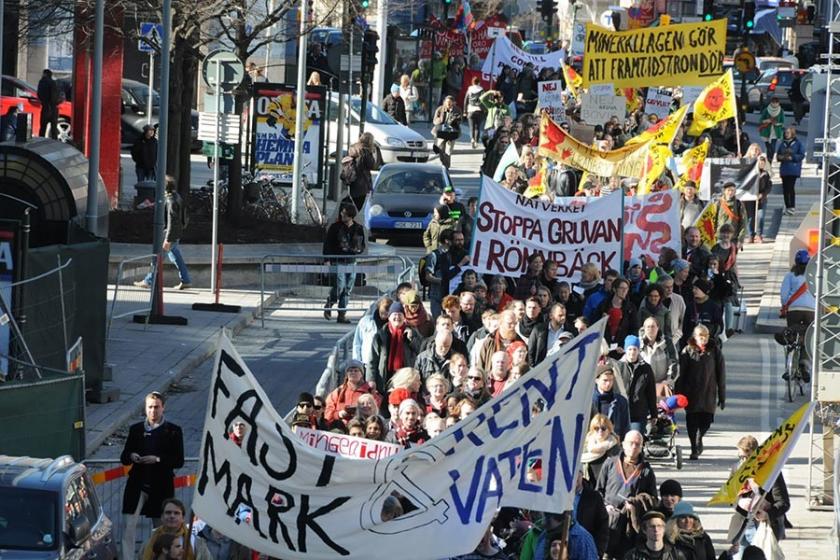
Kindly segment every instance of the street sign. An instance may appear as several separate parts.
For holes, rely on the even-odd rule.
[[[160,46],[162,42],[163,32],[163,28],[162,24],[153,22],[141,22],[140,29],[140,38],[138,41],[138,50],[143,53],[154,53]]]
[[[232,114],[222,114],[211,112],[199,112],[198,133],[198,139],[203,141],[212,142],[216,141],[217,126],[220,141],[225,144],[238,144],[240,139],[240,120],[241,116]]]
[[[359,56],[341,55],[340,58],[340,70],[345,73],[349,68],[353,73],[356,74],[361,72],[361,59]]]
[[[216,84],[217,65],[221,65],[220,72],[220,85],[223,92],[229,93],[235,90],[242,82],[245,76],[245,69],[244,65],[234,53],[228,51],[216,50],[208,54],[205,58],[202,64],[202,76],[203,80],[208,87],[215,90]]]
[[[505,29],[501,27],[488,27],[486,31],[486,36],[489,38],[496,38],[505,35]]]
[[[756,57],[750,52],[739,48],[740,52],[736,52],[734,56],[734,64],[740,73],[745,74],[753,71],[756,67]]]

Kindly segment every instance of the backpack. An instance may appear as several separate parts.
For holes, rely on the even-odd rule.
[[[431,253],[429,253],[420,258],[418,262],[418,267],[419,281],[422,286],[426,287],[431,286],[427,278],[427,272],[430,273],[434,271],[428,270],[428,265],[427,261]]]
[[[356,158],[349,156],[345,156],[341,161],[341,167],[340,178],[347,186],[355,183],[358,177],[357,168],[357,163]]]

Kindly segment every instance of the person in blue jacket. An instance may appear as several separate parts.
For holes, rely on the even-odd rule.
[[[795,212],[795,185],[797,180],[801,174],[801,165],[805,155],[805,150],[803,145],[796,136],[796,131],[795,127],[788,127],[784,133],[784,137],[777,149],[777,158],[780,163],[780,169],[779,173],[782,181],[783,195],[785,207],[785,213],[792,216]]]

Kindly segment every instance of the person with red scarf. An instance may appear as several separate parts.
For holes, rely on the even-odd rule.
[[[378,407],[382,404],[382,397],[371,383],[364,381],[364,366],[360,361],[350,359],[345,366],[345,377],[344,382],[327,396],[324,417],[325,421],[329,423],[341,420],[345,425],[355,416],[358,399],[363,395],[371,393]]]
[[[230,440],[235,444],[240,447],[242,446],[244,439],[247,434],[247,424],[241,418],[237,418],[232,422],[229,434]]]
[[[499,326],[495,333],[491,335],[483,342],[476,365],[484,372],[488,372],[492,367],[492,358],[494,353],[498,351],[505,351],[511,343],[518,341],[528,344],[516,331],[517,319],[513,310],[505,310],[500,315]]]
[[[380,394],[385,394],[389,379],[396,371],[404,367],[412,367],[420,351],[423,339],[417,330],[407,325],[403,304],[395,301],[389,308],[388,321],[374,336],[370,360],[368,364],[366,376],[367,381],[373,385]]]
[[[422,444],[429,439],[428,435],[423,427],[423,411],[419,404],[413,399],[405,399],[400,403],[398,411],[398,418],[395,424],[395,429],[388,433],[387,441],[401,445],[407,448]]]
[[[430,315],[423,304],[419,295],[416,290],[408,290],[400,297],[400,301],[403,303],[407,325],[417,330],[423,337],[427,337],[431,336],[435,329],[435,325]]]

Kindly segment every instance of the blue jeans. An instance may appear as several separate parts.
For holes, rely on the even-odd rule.
[[[166,254],[168,258],[176,267],[178,271],[180,282],[186,284],[191,284],[190,276],[185,262],[181,254],[178,243],[177,241],[172,243],[170,249]],[[153,259],[151,269],[144,279],[145,284],[151,285],[153,277],[156,261]]]
[[[747,212],[749,220],[749,236],[754,237],[758,235],[763,237],[764,233],[764,224],[766,208],[759,207],[756,218],[756,213],[754,207],[754,203],[748,201],[747,206]]]
[[[155,170],[148,170],[136,164],[135,169],[137,178],[137,182],[150,181],[156,180],[156,175]]]
[[[338,303],[339,312],[347,310],[348,300],[355,282],[356,277],[356,273],[351,273],[339,272],[335,274],[335,283],[332,287],[329,296],[329,301]],[[337,270],[334,266],[332,270]]]

